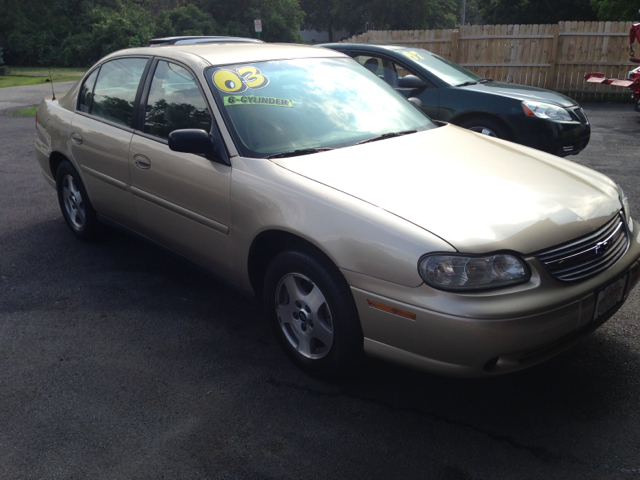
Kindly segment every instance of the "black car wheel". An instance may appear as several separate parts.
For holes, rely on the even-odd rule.
[[[266,274],[264,286],[264,301],[270,323],[280,345],[297,366],[312,374],[327,378],[343,377],[353,372],[360,366],[363,355],[363,336],[355,303],[347,282],[334,264],[322,254],[311,249],[302,249],[282,252],[273,259]]]
[[[475,132],[502,139],[510,140],[511,136],[508,130],[501,124],[495,120],[488,118],[479,117],[467,120],[459,124],[460,127],[469,129]]]
[[[64,218],[68,226],[77,237],[83,240],[94,240],[102,231],[102,227],[99,223],[96,217],[96,213],[91,204],[81,179],[78,173],[69,161],[63,161],[59,166],[56,173],[56,179],[57,193],[60,207]]]

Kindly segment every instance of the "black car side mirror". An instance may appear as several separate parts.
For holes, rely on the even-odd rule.
[[[427,87],[427,83],[419,78],[413,75],[408,75],[399,79],[398,82],[397,88],[405,88],[418,89],[422,89]]]
[[[230,165],[229,159],[225,149],[221,142],[214,139],[212,135],[201,129],[182,129],[172,131],[168,137],[168,145],[171,150],[179,152],[202,155],[212,160],[226,165]]]

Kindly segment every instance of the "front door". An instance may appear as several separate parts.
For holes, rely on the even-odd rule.
[[[177,64],[160,59],[154,71],[145,105],[145,118],[143,131],[136,131],[132,140],[129,155],[132,188],[140,232],[179,253],[227,277],[231,277],[230,224],[230,197],[231,167],[217,163],[199,155],[175,152],[169,149],[167,140],[170,132],[177,129],[198,128],[209,132],[212,127],[212,118],[195,76],[185,68]]]
[[[393,61],[389,58],[370,52],[365,53],[355,53],[353,58],[377,76],[394,88],[400,93],[407,98],[416,97],[420,99],[422,103],[422,110],[431,118],[438,119],[439,103],[439,90],[429,82],[427,88],[418,90],[402,88],[398,88],[398,80],[407,75],[413,75],[418,77],[424,79],[414,71],[405,66]]]

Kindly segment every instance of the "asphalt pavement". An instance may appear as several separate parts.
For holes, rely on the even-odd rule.
[[[43,179],[33,151],[34,117],[0,116],[0,420],[0,479],[152,478],[247,479],[423,478],[449,480],[492,479],[636,479],[640,477],[640,291],[637,287],[624,307],[604,326],[569,351],[527,371],[486,380],[447,379],[372,360],[358,377],[335,384],[317,380],[295,369],[278,347],[258,305],[160,250],[114,230],[97,243],[80,242],[70,234],[60,214],[54,190]],[[587,104],[586,109],[594,127],[590,146],[573,160],[610,175],[626,189],[635,218],[640,217],[640,115],[627,104]]]
[[[62,98],[76,82],[72,81],[70,82],[53,83],[53,92],[52,91],[51,83],[46,83],[37,85],[14,87],[0,88],[0,113],[4,111],[10,111],[22,108],[34,106],[39,104],[43,97],[51,97],[55,92],[56,98]]]

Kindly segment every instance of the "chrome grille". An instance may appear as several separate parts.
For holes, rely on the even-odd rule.
[[[626,227],[621,217],[617,215],[599,230],[591,234],[566,244],[548,249],[534,254],[556,278],[563,281],[573,281],[587,278],[605,270],[617,262],[626,252],[630,243]]]

